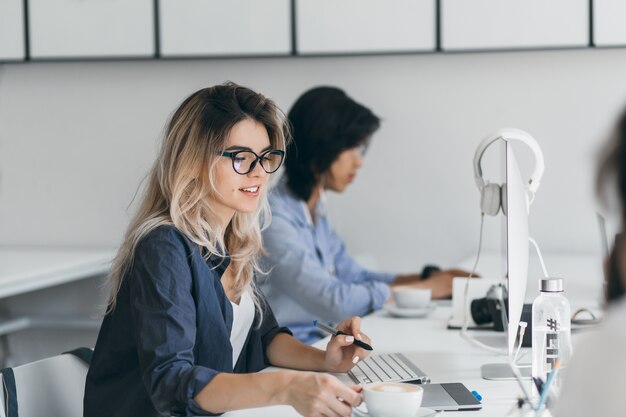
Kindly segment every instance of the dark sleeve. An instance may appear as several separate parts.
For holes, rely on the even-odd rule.
[[[155,408],[161,413],[187,416],[192,415],[207,415],[207,411],[201,410],[193,399],[217,374],[216,370],[196,365],[193,351],[196,335],[196,309],[191,290],[192,286],[192,276],[186,248],[183,242],[174,237],[170,239],[158,238],[148,238],[141,242],[135,252],[134,262],[127,278],[129,282],[133,331],[136,342],[143,382]]]
[[[262,303],[263,309],[263,320],[260,329],[263,351],[263,356],[266,367],[271,365],[267,356],[267,349],[275,336],[280,333],[286,333],[292,336],[292,332],[286,327],[279,326],[272,310],[269,304],[261,294],[259,297]]]

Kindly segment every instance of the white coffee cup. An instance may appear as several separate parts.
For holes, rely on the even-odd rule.
[[[392,288],[393,297],[394,297],[396,305],[400,308],[424,308],[431,302],[432,292],[431,288],[419,288],[399,286]]]
[[[355,414],[365,417],[415,417],[417,414],[421,405],[423,397],[423,388],[417,385],[397,383],[374,383],[363,386],[363,393],[364,401],[369,412],[367,413],[355,408]]]

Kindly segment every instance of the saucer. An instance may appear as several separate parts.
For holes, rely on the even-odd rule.
[[[437,411],[429,408],[425,408],[421,407],[420,408],[415,416],[416,417],[434,417],[438,415]],[[367,408],[362,405],[362,406],[357,409],[354,410],[352,414],[353,417],[369,417],[369,413],[368,415],[362,408]]]
[[[401,308],[394,304],[385,304],[383,307],[386,312],[393,316],[398,317],[408,317],[417,318],[426,316],[436,309],[436,303],[432,302],[424,307],[416,308]]]

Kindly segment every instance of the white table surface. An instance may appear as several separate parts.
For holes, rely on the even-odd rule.
[[[497,417],[522,415],[516,408],[516,402],[521,393],[516,381],[489,381],[481,378],[480,366],[487,363],[507,363],[507,356],[498,356],[475,346],[460,337],[458,330],[446,330],[446,323],[451,314],[450,301],[438,302],[438,308],[426,318],[393,318],[381,310],[363,318],[362,330],[371,337],[376,352],[418,352],[421,359],[417,365],[430,376],[432,383],[461,382],[471,391],[476,390],[483,398],[483,410],[471,411],[445,412],[442,416],[482,416]],[[566,278],[566,289],[573,305],[598,306],[598,298],[602,287],[600,255],[592,254],[567,255],[563,254],[544,255],[549,273]],[[274,406],[226,413],[227,417],[286,417],[300,415],[290,406]],[[499,254],[484,254],[478,268],[483,276],[495,277],[500,270]],[[504,333],[475,331],[469,333],[480,336],[482,342],[492,339],[494,345],[505,347]],[[526,299],[532,300],[535,295],[531,293],[536,286],[536,279],[529,283]],[[530,348],[523,348],[521,363],[530,363]],[[540,271],[531,256],[529,276]],[[470,268],[474,260],[469,258],[459,263],[461,267]],[[351,385],[348,376],[341,376],[342,380]],[[326,340],[316,344],[324,347]],[[576,333],[573,337],[575,343],[578,336]]]
[[[116,251],[111,249],[45,248],[21,248],[0,246],[0,299],[24,293],[99,275],[107,274]]]
[[[506,416],[515,404],[519,389],[515,381],[489,381],[481,379],[480,366],[485,363],[506,362],[506,356],[497,356],[474,346],[461,338],[458,331],[446,330],[446,323],[451,313],[451,308],[445,303],[439,303],[438,308],[427,318],[416,319],[404,318],[400,319],[390,317],[384,312],[380,311],[364,318],[362,330],[373,339],[373,346],[376,352],[419,352],[421,360],[417,365],[429,375],[432,383],[461,382],[471,391],[476,390],[482,395],[483,409],[478,411],[445,412],[444,416]],[[285,417],[299,415],[293,408],[285,406],[271,407],[239,411],[224,414],[229,417],[251,416],[268,416]],[[494,344],[504,346],[504,333],[486,335],[494,338]],[[344,376],[342,380],[348,384],[350,380]],[[530,361],[529,353],[526,358]]]

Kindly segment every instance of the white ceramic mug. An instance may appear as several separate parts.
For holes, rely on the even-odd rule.
[[[354,409],[356,415],[364,417],[415,417],[417,414],[421,405],[423,397],[423,388],[417,385],[398,383],[374,383],[363,386],[363,398],[368,410],[367,413],[358,409]]]
[[[430,304],[432,295],[432,290],[428,288],[417,288],[400,286],[392,288],[392,292],[395,300],[396,305],[400,308],[414,309],[415,308],[424,308]]]

